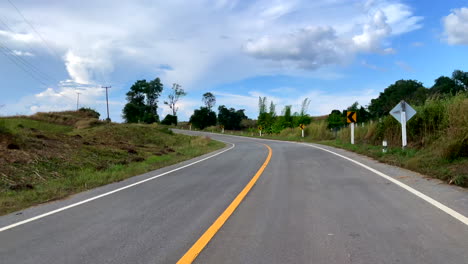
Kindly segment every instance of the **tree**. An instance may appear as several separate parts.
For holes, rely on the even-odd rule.
[[[427,89],[420,82],[413,80],[399,80],[385,89],[383,93],[380,93],[379,97],[375,99],[372,99],[368,109],[371,114],[376,117],[380,117],[388,114],[391,109],[399,102],[403,100],[416,105],[424,104],[427,94]]]
[[[449,94],[454,95],[458,92],[464,90],[463,86],[459,85],[457,82],[450,78],[445,76],[441,76],[435,80],[435,82],[430,91],[431,94]]]
[[[468,72],[464,72],[460,70],[455,70],[452,74],[452,79],[458,84],[456,85],[462,86],[464,90],[468,90]]]
[[[276,120],[275,105],[272,101],[270,107],[270,112],[267,112],[267,98],[265,97],[259,97],[259,108],[258,125],[262,126],[264,131],[268,133],[272,132],[271,131],[271,128],[275,121]]]
[[[226,128],[224,129],[233,130],[237,130],[241,128],[241,124],[242,120],[247,119],[247,117],[244,112],[246,110],[242,109],[236,111],[233,107],[229,109],[222,105],[218,107],[218,123],[224,126]]]
[[[168,105],[169,107],[172,111],[172,116],[177,116],[178,107],[176,107],[176,103],[179,101],[180,97],[185,96],[186,94],[186,92],[182,89],[180,85],[174,82],[171,93],[168,96],[168,101],[164,101],[164,104]]]
[[[157,107],[158,99],[163,89],[163,85],[158,77],[155,80],[148,82],[145,80],[139,80],[135,82],[130,89],[130,91],[126,94],[128,103],[125,106],[123,110],[123,118],[129,123],[135,123],[139,122],[152,123],[159,121],[159,117],[157,113]]]
[[[202,100],[206,107],[211,111],[212,109],[216,104],[216,97],[210,92],[206,92],[208,93],[203,94],[203,96]]]
[[[328,128],[332,129],[336,129],[341,127],[345,125],[345,119],[343,116],[342,112],[339,110],[332,110],[327,119],[328,124]]]
[[[217,122],[216,113],[212,111],[207,107],[200,107],[200,109],[195,110],[193,115],[190,118],[190,123],[192,123],[196,128],[203,129],[207,127],[216,125]]]
[[[312,119],[307,113],[310,103],[311,102],[309,98],[305,98],[302,103],[300,113],[295,113],[293,119],[293,126],[296,127],[302,124],[305,125],[307,125],[311,123],[312,121]]]
[[[178,120],[177,116],[169,114],[167,114],[165,118],[161,121],[161,124],[166,125],[177,125],[178,121]]]

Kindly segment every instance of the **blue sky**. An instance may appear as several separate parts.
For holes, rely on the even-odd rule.
[[[67,1],[49,0],[39,1],[9,0],[20,10],[21,14],[7,1],[0,1],[0,95],[1,115],[32,114],[38,111],[56,111],[76,108],[77,90],[80,94],[80,105],[94,108],[105,116],[105,94],[102,85],[111,85],[110,94],[111,119],[121,121],[121,111],[125,103],[125,93],[136,80],[161,78],[165,86],[160,105],[161,117],[170,112],[162,103],[173,83],[179,83],[189,94],[179,102],[179,120],[187,120],[194,109],[202,105],[201,95],[209,91],[217,96],[217,105],[246,109],[247,116],[256,118],[258,97],[265,96],[276,103],[278,113],[287,104],[297,110],[301,101],[306,97],[311,98],[309,113],[313,115],[327,114],[333,109],[343,109],[357,101],[365,106],[390,84],[400,79],[417,79],[429,88],[440,75],[450,75],[454,69],[468,70],[468,5],[466,1],[378,0],[315,0],[272,0],[138,1]]]

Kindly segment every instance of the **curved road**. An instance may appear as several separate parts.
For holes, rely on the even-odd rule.
[[[0,263],[176,263],[197,241],[252,179],[267,158],[269,151],[263,144],[271,146],[271,160],[248,194],[195,260],[195,263],[421,263],[468,263],[468,226],[431,204],[397,185],[354,163],[322,150],[297,144],[218,135],[210,136],[230,143],[225,149],[186,162],[73,196],[69,199],[32,208],[0,218]],[[59,209],[59,211],[23,224],[19,222]],[[465,198],[468,193],[457,189],[458,195]],[[171,172],[156,178],[152,177]]]

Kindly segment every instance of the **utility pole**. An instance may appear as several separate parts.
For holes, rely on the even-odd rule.
[[[106,96],[107,112],[107,121],[110,121],[109,112],[108,96],[108,89],[112,88],[110,87],[112,86],[102,86],[102,88],[106,89]]]
[[[79,109],[79,98],[81,93],[77,92],[77,112]]]

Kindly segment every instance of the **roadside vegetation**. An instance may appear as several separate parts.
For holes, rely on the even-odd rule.
[[[259,115],[255,121],[244,116],[240,120],[235,118],[226,119],[222,116],[226,114],[225,106],[220,107],[217,119],[201,126],[193,121],[194,128],[212,132],[220,132],[224,129],[226,134],[258,137],[261,129],[263,138],[297,141],[313,142],[342,148],[372,157],[380,161],[399,166],[437,178],[451,184],[468,187],[468,73],[456,69],[451,77],[443,76],[436,79],[433,86],[428,89],[416,80],[400,80],[389,86],[376,98],[371,100],[370,105],[364,107],[357,102],[343,110],[334,109],[328,116],[312,117],[307,114],[310,102],[306,97],[303,101],[300,110],[295,113],[290,105],[285,106],[280,115],[277,114],[275,103],[264,97],[259,97]],[[407,124],[408,145],[404,150],[401,146],[401,127],[398,121],[389,115],[389,111],[402,100],[408,101],[418,112]],[[350,129],[346,121],[346,111],[357,112],[357,121],[355,129],[355,145],[350,145]],[[383,153],[382,140],[388,141],[388,151]],[[305,138],[301,137],[300,124],[305,125]],[[180,128],[188,128],[190,124],[182,123]],[[228,125],[225,120],[229,120],[236,123]],[[232,108],[231,115],[237,112]],[[198,116],[196,111],[192,117]],[[212,116],[217,117],[213,111]]]
[[[91,109],[81,109],[77,111],[40,113],[30,116],[21,116],[0,118],[0,188],[0,215],[19,210],[34,205],[63,198],[75,193],[124,179],[201,155],[223,147],[225,145],[205,137],[192,137],[184,135],[174,134],[167,127],[156,124],[118,124],[99,121],[99,114]]]

